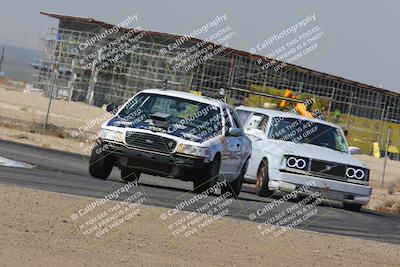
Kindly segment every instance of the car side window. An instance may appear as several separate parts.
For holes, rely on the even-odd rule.
[[[225,133],[227,133],[232,126],[233,128],[232,123],[229,112],[227,109],[228,108],[223,108],[223,114],[225,122]]]
[[[236,110],[236,114],[238,114],[238,117],[243,127],[244,126],[245,126],[247,121],[252,114],[252,112],[243,110]]]
[[[237,115],[233,109],[228,107],[226,111],[227,111],[228,119],[231,122],[227,129],[227,130],[226,134],[228,132],[230,127],[242,129],[242,127]]]
[[[231,113],[231,118],[233,122],[234,127],[238,128],[242,128],[242,125],[239,118],[238,117],[237,112],[236,114],[235,110],[231,109],[229,109],[230,115]]]
[[[228,116],[230,120],[231,124],[231,127],[237,128],[241,128],[239,120],[235,118],[233,110],[230,108],[227,109]]]
[[[263,131],[265,134],[267,130],[267,126],[269,118],[267,115],[262,114],[258,113],[254,113],[246,123],[246,124],[244,127],[245,130],[257,129]]]
[[[258,126],[257,125],[257,129],[262,130],[265,134],[267,130],[267,125],[269,117],[265,115],[264,114]]]

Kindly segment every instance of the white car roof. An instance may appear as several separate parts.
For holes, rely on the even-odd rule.
[[[203,103],[220,107],[227,106],[229,105],[225,103],[226,102],[205,96],[202,96],[191,93],[173,90],[163,89],[146,89],[139,92],[142,93],[148,93],[164,95],[177,97],[180,98],[187,99]]]
[[[340,127],[332,123],[319,119],[314,119],[303,116],[289,112],[275,110],[263,108],[253,107],[241,106],[235,107],[235,109],[239,110],[243,110],[253,112],[255,112],[267,115],[271,117],[278,117],[293,118],[305,120],[319,123],[331,126],[336,128],[340,128]]]

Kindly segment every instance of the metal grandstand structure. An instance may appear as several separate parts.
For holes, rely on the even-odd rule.
[[[249,90],[256,86],[263,88],[290,89],[298,93],[303,93],[330,99],[329,111],[340,110],[344,115],[377,120],[377,127],[370,129],[364,125],[356,125],[357,120],[347,126],[373,133],[380,137],[382,123],[393,122],[400,123],[400,94],[380,88],[290,64],[286,64],[284,68],[276,71],[272,68],[262,69],[257,60],[269,61],[269,59],[227,47],[223,48],[218,44],[214,44],[214,49],[220,49],[220,53],[188,70],[173,67],[181,60],[178,55],[195,45],[205,46],[211,44],[195,37],[185,41],[182,45],[167,53],[161,53],[162,49],[166,49],[168,45],[182,37],[177,35],[141,30],[136,31],[130,38],[140,37],[126,47],[124,57],[96,71],[97,63],[87,69],[82,62],[89,58],[93,58],[93,52],[109,45],[131,29],[122,28],[118,33],[111,34],[81,50],[79,45],[115,26],[89,18],[60,15],[42,12],[42,14],[59,20],[58,27],[51,28],[47,36],[43,38],[43,48],[46,56],[35,63],[35,87],[42,89],[47,96],[52,92],[54,98],[63,98],[69,101],[80,101],[92,105],[100,106],[112,102],[122,102],[140,90],[160,87],[164,81],[168,79],[168,88],[187,91],[192,90],[200,91],[205,95],[216,96],[222,86],[229,86]],[[247,94],[233,93],[232,97],[240,104]]]

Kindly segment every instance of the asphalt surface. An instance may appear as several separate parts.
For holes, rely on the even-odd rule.
[[[92,178],[88,173],[88,158],[77,154],[47,149],[0,140],[0,157],[6,158],[34,165],[34,169],[8,167],[0,166],[0,183],[9,184],[36,189],[91,197],[102,198],[108,194],[127,184],[120,179],[119,171],[115,169],[108,180],[100,180]],[[363,209],[359,212],[355,212],[343,210],[340,205],[329,202],[317,206],[317,214],[294,226],[297,228],[319,232],[336,234],[396,244],[400,244],[400,217]],[[139,190],[147,197],[144,204],[162,207],[173,208],[178,204],[195,196],[192,192],[192,183],[147,175],[142,175],[138,186],[133,187],[127,192],[122,193],[118,199],[123,200]],[[244,184],[240,198],[229,205],[229,213],[225,216],[249,221],[250,214],[257,214],[257,211],[280,197],[268,198],[261,198],[254,194],[254,185]],[[288,214],[287,210],[294,206],[300,200],[292,200],[276,206],[264,214],[257,216],[253,221],[262,223],[283,212]],[[183,209],[193,211],[218,197],[218,194],[199,200]]]

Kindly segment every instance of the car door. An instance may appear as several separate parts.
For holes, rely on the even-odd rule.
[[[266,158],[265,150],[268,146],[268,141],[267,137],[269,118],[267,115],[254,112],[246,121],[246,123],[244,126],[244,131],[251,141],[252,147],[252,154],[251,159],[249,163],[247,174],[251,177],[256,177],[260,162],[265,156]],[[275,153],[272,150],[271,153]]]
[[[237,113],[234,109],[230,109],[232,116],[233,121],[237,128],[239,128],[243,131],[242,132],[241,136],[238,137],[239,146],[237,147],[238,149],[237,153],[240,155],[240,163],[237,170],[240,174],[240,172],[242,169],[242,167],[246,160],[248,156],[248,148],[244,147],[249,144],[247,144],[248,140],[244,133],[243,126]]]
[[[229,128],[228,127],[227,126],[226,139],[228,146],[228,165],[229,173],[232,179],[234,179],[239,175],[243,162],[244,152],[243,143],[243,134],[240,136],[229,136],[229,129],[230,127],[237,128],[241,128],[240,123],[235,114],[233,110],[229,108],[226,109],[227,114],[227,118],[229,121]]]
[[[229,117],[227,109],[224,107],[223,109],[222,107],[223,127],[223,138],[221,139],[222,145],[221,161],[220,172],[221,175],[226,177],[231,176],[232,170],[231,171],[232,166],[230,154],[230,144],[229,140],[230,140],[227,136],[228,129],[233,126]]]

